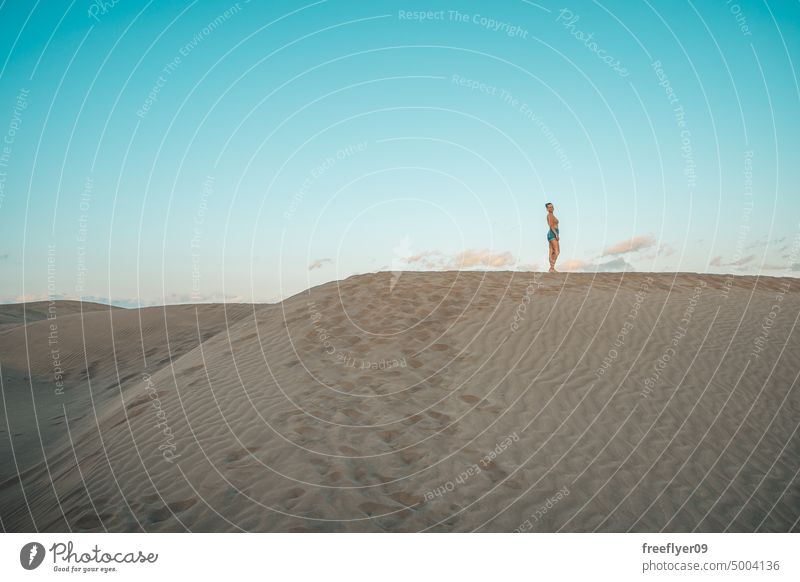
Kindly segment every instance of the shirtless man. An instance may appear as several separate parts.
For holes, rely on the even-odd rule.
[[[549,272],[555,272],[555,263],[560,253],[558,220],[554,214],[554,207],[552,203],[548,202],[545,206],[547,210],[547,221],[549,229],[547,234],[547,238],[549,246],[549,259],[550,267]]]

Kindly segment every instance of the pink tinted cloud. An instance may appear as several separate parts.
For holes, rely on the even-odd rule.
[[[492,267],[494,268],[507,267],[514,265],[516,261],[511,253],[507,251],[501,252],[492,252],[488,250],[476,250],[468,249],[454,256],[451,261],[451,265],[458,268],[481,267]]]
[[[652,247],[657,243],[654,237],[650,235],[640,235],[625,241],[620,242],[610,246],[604,250],[602,256],[625,254],[629,252],[633,252]]]
[[[589,262],[577,259],[570,259],[557,263],[558,270],[571,272],[574,271],[581,271],[591,266]]]

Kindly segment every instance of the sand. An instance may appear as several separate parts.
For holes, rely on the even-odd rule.
[[[319,286],[274,305],[198,305],[136,310],[83,309],[58,316],[58,345],[67,381],[60,395],[55,391],[46,317],[23,325],[11,313],[0,328],[0,359],[3,381],[1,519],[5,531],[534,531],[704,531],[800,531],[800,455],[798,375],[800,371],[800,281],[793,279],[674,274],[548,274],[495,272],[371,273]]]

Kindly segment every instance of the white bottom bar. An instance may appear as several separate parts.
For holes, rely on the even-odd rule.
[[[0,568],[4,580],[98,579],[124,581],[180,579],[193,574],[205,580],[223,577],[233,581],[253,576],[260,580],[315,580],[333,581],[437,580],[578,580],[580,576],[618,580],[736,580],[779,581],[800,579],[798,563],[799,536],[791,534],[309,534],[6,534],[0,536]],[[41,565],[28,572],[21,563],[39,560]],[[42,544],[31,552],[30,543]],[[145,562],[125,563],[125,559]],[[41,560],[41,546],[46,553]]]

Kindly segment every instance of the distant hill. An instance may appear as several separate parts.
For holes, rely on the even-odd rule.
[[[54,306],[57,317],[74,313],[100,311],[122,308],[97,303],[68,300],[58,300],[53,302],[47,301],[7,304],[0,304],[0,332],[8,328],[4,326],[20,325],[46,319],[50,309]]]

